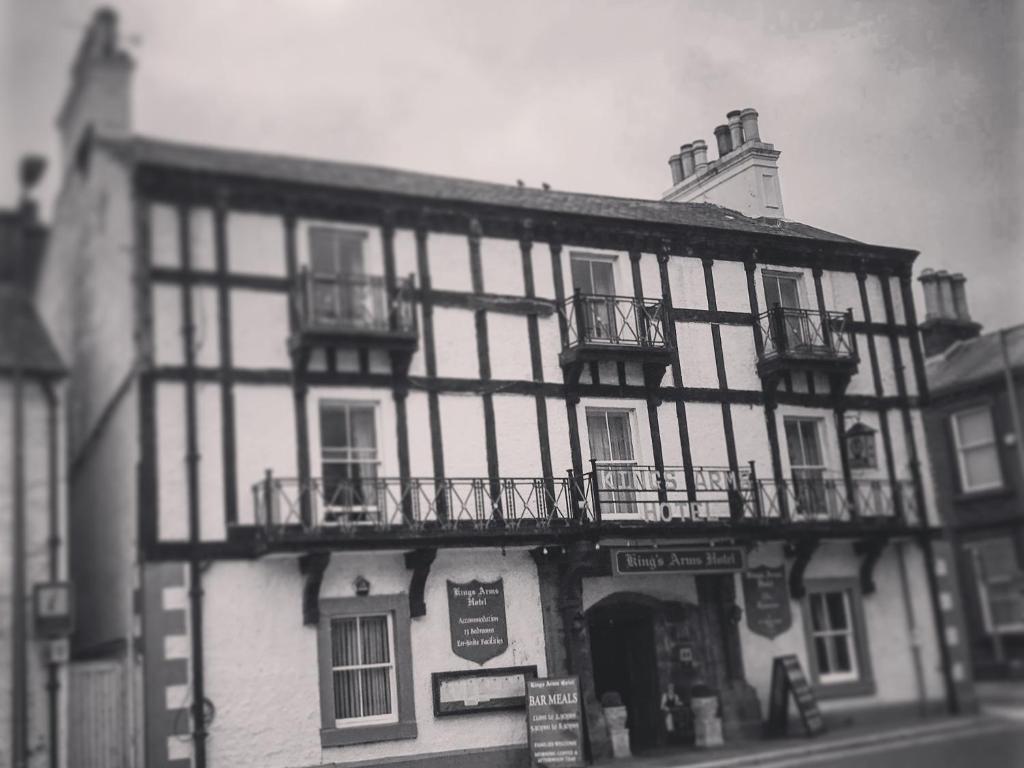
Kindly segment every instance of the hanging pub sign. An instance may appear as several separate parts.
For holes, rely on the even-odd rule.
[[[615,575],[638,575],[656,573],[729,573],[743,570],[745,566],[745,553],[743,547],[685,548],[667,547],[663,548],[640,548],[618,549],[612,551],[613,568]]]
[[[770,567],[764,565],[748,569],[742,575],[746,619],[749,629],[756,634],[772,639],[788,630],[792,624],[791,606],[785,566]]]
[[[458,656],[481,664],[505,652],[508,646],[507,623],[502,578],[492,582],[482,582],[478,580],[462,583],[447,581],[451,640],[452,651]]]
[[[578,677],[563,677],[527,681],[527,720],[528,740],[532,766],[539,768],[558,766],[565,768],[580,768],[584,765],[582,737],[582,712]]]

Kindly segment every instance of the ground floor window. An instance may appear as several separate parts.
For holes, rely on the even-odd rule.
[[[986,633],[993,636],[1024,632],[1024,572],[1020,567],[1013,540],[1009,536],[972,542],[965,547],[970,554],[982,617]]]
[[[320,601],[319,652],[321,699],[322,743],[326,746],[415,737],[416,733],[412,686],[412,662],[409,633],[410,627],[407,595],[329,599]]]
[[[806,582],[807,592],[803,607],[804,624],[808,647],[809,667],[819,695],[860,695],[872,692],[873,688],[859,586],[855,579],[830,579]]]

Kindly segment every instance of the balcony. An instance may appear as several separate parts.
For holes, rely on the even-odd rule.
[[[778,482],[758,479],[753,464],[735,473],[727,467],[657,467],[595,463],[587,474],[550,478],[409,478],[360,478],[299,480],[268,475],[253,486],[255,524],[235,526],[232,538],[258,540],[267,549],[337,544],[410,546],[431,540],[451,543],[545,541],[602,534],[618,535],[712,531],[727,535],[742,533],[758,538],[785,537],[801,530],[854,534],[904,529],[920,521],[910,481],[854,480],[849,489],[841,479],[816,478]]]
[[[300,272],[296,304],[298,312],[296,332],[292,342],[293,349],[302,349],[317,345],[366,347],[411,352],[417,347],[418,331],[414,299],[414,285],[412,276],[398,281],[394,294],[390,295],[383,277],[366,275],[317,275],[305,268]]]
[[[633,297],[584,294],[578,291],[566,301],[561,309],[566,321],[567,334],[559,360],[571,383],[576,384],[583,364],[593,362],[635,362],[643,364],[646,382],[657,386],[671,360],[672,348],[665,334],[665,316],[664,305],[660,299],[640,299]]]
[[[857,369],[859,360],[852,328],[851,312],[825,312],[777,306],[759,316],[758,321],[763,341],[763,347],[758,364],[758,373],[765,378],[770,378],[780,373],[795,370],[814,370],[848,379]]]

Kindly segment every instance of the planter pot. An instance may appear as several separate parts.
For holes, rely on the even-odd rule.
[[[716,716],[719,702],[717,696],[709,697],[696,697],[691,700],[690,704],[694,714],[695,721],[701,721],[706,722],[712,719]]]
[[[613,733],[626,730],[627,710],[625,706],[604,707],[604,712],[609,731]]]

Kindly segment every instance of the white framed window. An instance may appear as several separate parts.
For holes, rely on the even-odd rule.
[[[764,270],[762,275],[765,297],[766,309],[771,309],[777,305],[784,308],[797,309],[802,308],[803,278],[802,273]]]
[[[580,313],[583,326],[583,332],[589,341],[614,341],[619,337],[621,320],[618,314],[614,297],[616,292],[615,281],[615,270],[616,256],[575,252],[570,254],[570,263],[574,293],[578,290],[582,295],[582,305],[575,308]]]
[[[1024,574],[1020,567],[1014,542],[1009,536],[971,542],[964,546],[970,554],[984,627],[989,635],[1024,632]]]
[[[823,446],[822,434],[825,420],[814,417],[784,417],[784,426],[792,478],[793,492],[799,507],[798,512],[809,516],[829,514],[836,510],[833,489],[834,481],[826,477],[827,461]]]
[[[969,492],[1001,488],[1003,483],[997,440],[994,428],[990,407],[986,405],[972,408],[951,414],[951,428],[958,466],[961,490]]]
[[[393,616],[389,613],[330,618],[331,668],[335,728],[398,722]]]
[[[585,410],[591,457],[596,462],[598,486],[601,492],[602,516],[633,515],[637,512],[636,497],[637,484],[636,471],[638,464],[634,440],[634,428],[635,412],[631,409],[589,407]]]
[[[853,616],[850,590],[836,590],[815,592],[808,594],[810,621],[810,633],[818,682],[825,685],[859,680],[857,639]]]
[[[361,519],[369,521],[378,508],[378,492],[377,481],[380,474],[380,462],[378,446],[378,408],[376,402],[325,399],[318,402],[318,440],[320,467],[321,496],[327,515],[344,514],[356,521]]]

